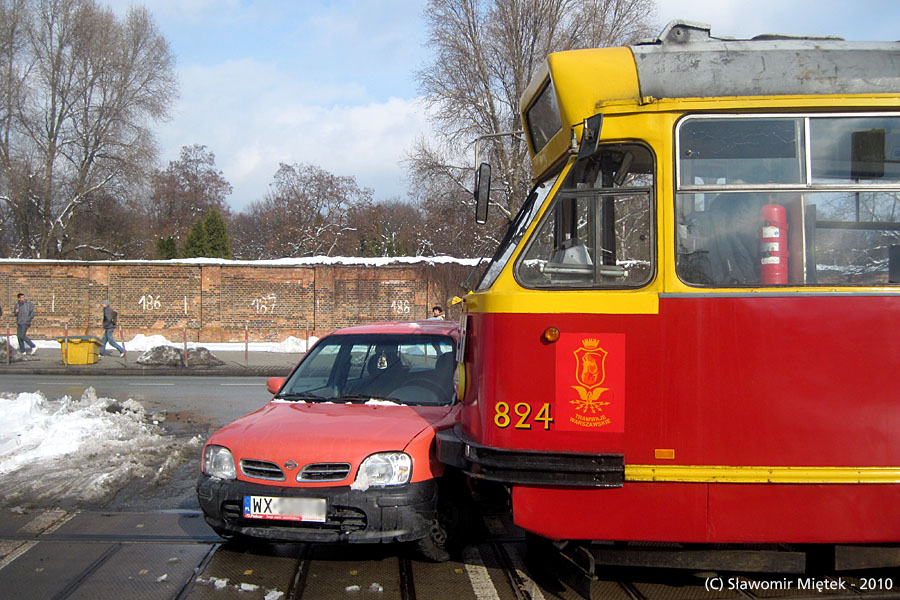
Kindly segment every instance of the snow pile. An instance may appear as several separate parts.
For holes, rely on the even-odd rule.
[[[250,342],[248,346],[250,351],[259,352],[294,353],[302,353],[306,351],[306,341],[290,336],[282,342]],[[161,335],[147,336],[139,333],[132,340],[124,342],[126,349],[130,352],[134,351],[143,352],[159,346],[166,346],[183,347],[183,341],[170,341]],[[243,351],[246,345],[242,342],[232,343],[188,342],[188,348],[202,347],[212,351]],[[317,338],[311,336],[310,345],[315,342]]]
[[[144,352],[158,346],[171,346],[175,345],[174,343],[169,341],[162,335],[157,335],[147,336],[143,334],[137,334],[132,340],[125,342],[127,350],[131,352]]]
[[[151,365],[177,367],[184,366],[182,351],[174,347],[161,345],[146,351],[139,356],[136,362],[142,365]]]
[[[3,482],[4,493],[0,501],[1,506],[27,506],[52,500],[55,505],[70,506],[83,502],[104,504],[133,479],[142,478],[150,485],[166,482],[183,462],[197,455],[202,442],[198,436],[185,442],[167,434],[159,424],[161,418],[146,414],[142,405],[131,399],[121,402],[108,398],[98,398],[93,388],[88,388],[79,400],[66,396],[58,400],[48,400],[41,392],[0,395],[0,476]]]
[[[6,339],[0,339],[0,363],[5,364],[8,362],[12,363],[15,362],[20,362],[25,360],[24,355],[19,352],[15,347],[8,344]],[[7,354],[11,348],[12,353],[7,358]]]

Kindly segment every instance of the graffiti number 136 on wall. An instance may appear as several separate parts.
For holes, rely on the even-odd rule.
[[[147,311],[160,310],[161,308],[160,296],[158,295],[146,294],[148,295],[141,296],[137,303],[138,303],[142,310],[146,312]]]
[[[405,299],[395,299],[391,301],[391,307],[392,313],[400,315],[407,315],[411,312],[411,308],[409,300]]]

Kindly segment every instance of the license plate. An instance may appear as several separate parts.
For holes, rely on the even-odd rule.
[[[299,521],[324,523],[326,519],[326,500],[311,498],[285,498],[261,496],[244,496],[243,518]]]

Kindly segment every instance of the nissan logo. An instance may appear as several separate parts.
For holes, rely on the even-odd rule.
[[[291,470],[295,469],[298,465],[299,464],[292,460],[288,460],[284,465],[285,469]]]

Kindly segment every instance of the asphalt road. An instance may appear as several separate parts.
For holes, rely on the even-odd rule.
[[[125,400],[130,398],[141,402],[148,411],[187,415],[201,425],[217,428],[265,404],[271,396],[266,389],[266,378],[242,377],[144,376],[63,376],[5,374],[0,380],[0,393],[19,393],[40,391],[49,398],[58,398],[63,396],[80,397],[88,387],[94,387],[98,396]]]

